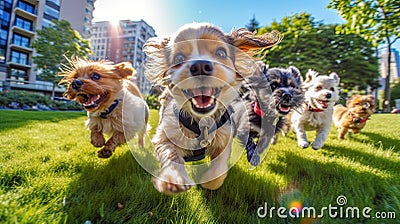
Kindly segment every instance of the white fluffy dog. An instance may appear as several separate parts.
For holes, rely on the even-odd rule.
[[[303,83],[303,87],[305,91],[305,101],[303,110],[298,111],[294,111],[291,117],[291,121],[292,129],[296,134],[298,145],[303,148],[307,148],[310,144],[306,135],[306,131],[311,130],[316,130],[317,134],[316,138],[312,144],[312,148],[316,150],[320,149],[323,145],[327,137],[331,127],[332,121],[333,107],[335,102],[339,100],[339,85],[340,79],[336,73],[332,73],[328,76],[324,75],[319,75],[316,71],[309,70],[306,75],[306,79]]]

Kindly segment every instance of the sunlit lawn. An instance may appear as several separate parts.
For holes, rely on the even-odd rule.
[[[226,182],[219,190],[210,191],[197,186],[185,193],[177,196],[166,196],[156,191],[151,182],[151,176],[135,160],[126,145],[119,147],[114,155],[109,159],[99,159],[96,155],[97,149],[90,144],[89,133],[84,127],[85,114],[81,112],[0,111],[0,223],[83,223],[88,220],[94,223],[273,223],[311,223],[316,220],[320,223],[399,223],[400,213],[400,115],[374,115],[360,135],[355,135],[341,142],[336,139],[337,131],[333,128],[322,150],[302,149],[297,148],[294,134],[290,133],[288,137],[279,139],[279,143],[271,148],[265,160],[254,170],[249,169],[245,156],[230,170]],[[313,219],[295,218],[279,218],[276,212],[264,218],[258,217],[257,210],[266,203],[271,207],[293,207],[296,200],[303,207],[313,207],[319,210],[330,205],[339,207],[336,200],[341,195],[346,197],[347,203],[341,207],[371,208],[370,216],[374,216],[378,212],[395,212],[396,219],[365,218],[360,214],[361,218],[330,217],[326,209],[322,217]],[[154,130],[158,121],[158,111],[151,111],[151,124]],[[315,135],[310,132],[309,135],[312,140]]]

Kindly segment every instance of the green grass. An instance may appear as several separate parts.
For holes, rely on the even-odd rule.
[[[114,155],[109,159],[99,159],[96,155],[97,149],[90,144],[89,133],[84,127],[85,114],[80,112],[56,112],[0,111],[0,223],[84,223],[87,219],[94,223],[312,223],[313,220],[297,218],[279,218],[276,212],[272,218],[267,217],[262,219],[257,216],[257,210],[267,202],[270,207],[288,206],[291,201],[298,200],[305,206],[311,206],[317,209],[331,205],[337,207],[336,198],[341,195],[348,197],[346,207],[372,207],[371,216],[377,212],[395,212],[397,219],[331,218],[325,210],[324,217],[316,219],[320,223],[399,223],[400,211],[400,116],[387,114],[373,116],[362,133],[348,137],[343,142],[336,139],[337,132],[333,127],[324,148],[317,151],[297,148],[294,134],[290,133],[288,137],[279,139],[279,143],[271,147],[261,165],[254,170],[250,170],[244,155],[230,171],[224,185],[219,190],[210,191],[197,186],[185,193],[175,196],[168,196],[158,193],[151,184],[151,176],[134,159],[126,145],[119,147]],[[158,111],[151,111],[151,124],[154,130],[158,120]],[[309,132],[310,140],[315,137],[315,133]],[[118,209],[118,203],[122,203],[124,207]]]

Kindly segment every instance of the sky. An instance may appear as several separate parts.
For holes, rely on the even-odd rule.
[[[157,36],[170,36],[184,24],[194,22],[208,22],[218,26],[225,32],[229,32],[233,28],[240,28],[245,26],[254,15],[260,26],[268,25],[274,21],[280,22],[283,17],[292,15],[296,13],[306,12],[310,14],[318,21],[322,21],[326,24],[338,24],[346,22],[337,14],[335,10],[325,8],[331,0],[96,0],[93,15],[94,17],[93,22],[104,21],[116,22],[120,20],[128,19],[133,21],[142,19],[155,29]],[[400,50],[400,41],[397,41],[395,47]]]

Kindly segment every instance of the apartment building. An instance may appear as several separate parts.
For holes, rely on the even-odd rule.
[[[109,60],[118,63],[123,61],[127,61],[131,62],[137,72],[136,77],[136,81],[142,93],[148,93],[151,88],[151,84],[143,74],[143,68],[142,64],[145,58],[145,54],[142,50],[144,44],[147,39],[155,36],[155,30],[143,20],[138,21],[122,20],[115,24],[108,21],[96,22],[92,24],[91,36],[90,40],[92,49],[94,53],[93,58],[95,60]]]
[[[63,0],[61,6],[60,16],[60,20],[66,20],[70,22],[73,29],[77,30],[84,39],[89,39],[91,35],[90,30],[91,32],[92,20],[93,18],[94,4],[97,0]]]
[[[0,91],[15,89],[26,90],[50,94],[52,89],[52,84],[41,80],[36,74],[34,65],[32,59],[35,53],[31,45],[36,36],[36,31],[49,26],[52,20],[59,20],[63,18],[59,15],[64,15],[63,19],[68,20],[67,15],[72,13],[69,17],[73,17],[80,18],[80,13],[85,14],[81,17],[83,21],[76,20],[70,21],[72,26],[81,26],[83,33],[85,29],[81,25],[87,26],[85,18],[91,22],[92,17],[90,12],[86,12],[86,9],[90,11],[94,9],[93,5],[95,0],[1,0],[0,5]],[[83,7],[83,12],[76,10],[73,12],[68,11],[70,2],[82,2],[84,6],[79,5],[79,9]],[[61,88],[56,88],[56,92],[60,94],[64,90]],[[65,4],[66,12],[62,12]],[[91,30],[88,27],[86,31]]]

